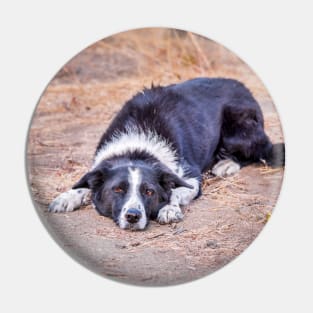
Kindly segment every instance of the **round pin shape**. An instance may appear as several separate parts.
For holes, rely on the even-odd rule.
[[[179,284],[203,277],[226,265],[248,247],[269,220],[280,191],[284,170],[284,141],[280,121],[271,98],[262,83],[250,68],[234,54],[216,42],[190,32],[165,28],[147,28],[123,32],[99,41],[82,51],[61,68],[42,94],[33,116],[28,134],[27,155],[27,172],[30,189],[38,214],[50,233],[63,249],[76,260],[98,274],[123,282],[137,285],[156,286]]]

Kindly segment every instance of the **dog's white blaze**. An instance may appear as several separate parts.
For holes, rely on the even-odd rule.
[[[144,206],[141,199],[140,194],[140,186],[142,181],[142,177],[141,172],[138,168],[128,168],[129,174],[128,178],[129,186],[129,190],[130,196],[126,203],[124,205],[121,213],[119,219],[119,224],[121,228],[125,228],[128,224],[126,220],[125,215],[128,209],[134,208],[139,209],[142,215],[139,221],[134,226],[139,229],[144,229],[146,225],[147,221],[147,219]]]
[[[102,161],[116,155],[122,155],[128,152],[133,152],[137,150],[147,152],[153,156],[179,176],[182,177],[185,172],[179,163],[176,152],[169,142],[162,138],[156,133],[152,131],[145,133],[134,127],[129,127],[126,132],[119,132],[114,135],[111,141],[105,143],[96,154],[94,161],[93,168],[94,168]]]

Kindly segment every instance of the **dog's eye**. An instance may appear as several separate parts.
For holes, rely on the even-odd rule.
[[[146,189],[145,194],[148,196],[152,196],[154,193],[155,192],[151,189]]]
[[[113,191],[116,193],[123,193],[124,191],[124,189],[119,186],[115,187],[114,186]]]

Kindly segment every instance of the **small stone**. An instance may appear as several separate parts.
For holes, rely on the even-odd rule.
[[[134,242],[130,244],[132,247],[135,247],[140,245],[142,243],[138,242]]]
[[[215,249],[219,247],[217,241],[215,240],[208,240],[206,243],[206,247],[208,247],[212,249]]]

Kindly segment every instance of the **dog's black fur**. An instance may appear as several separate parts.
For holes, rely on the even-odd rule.
[[[243,166],[265,159],[270,165],[278,165],[284,161],[277,160],[284,151],[277,151],[273,156],[273,146],[264,130],[264,123],[261,109],[249,90],[241,82],[232,79],[214,78],[198,78],[165,87],[153,87],[149,89],[144,89],[144,93],[139,93],[125,104],[99,142],[97,150],[101,148],[105,142],[109,140],[117,130],[124,131],[129,124],[139,125],[144,131],[152,128],[172,144],[183,162],[187,162],[191,175],[197,176],[208,169],[220,159],[231,158]],[[135,159],[142,158],[139,154],[126,156]]]

